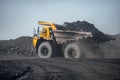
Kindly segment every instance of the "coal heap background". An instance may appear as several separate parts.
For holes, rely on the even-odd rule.
[[[0,54],[4,55],[8,54],[7,55],[11,54],[9,55],[31,55],[33,50],[32,39],[32,37],[24,36],[17,38],[13,40],[14,39],[8,40],[1,40],[0,43]]]
[[[100,39],[107,42],[101,43],[99,44],[101,45],[99,45],[106,58],[120,58],[120,34],[114,35],[113,35],[115,38],[115,40],[110,40],[110,39],[109,35],[107,35],[97,29],[94,25],[89,23],[85,21],[76,21],[78,22],[74,22],[70,23],[66,22],[62,25],[57,25],[58,30],[69,30],[84,31],[92,32],[95,38],[96,37],[98,39]],[[33,52],[32,37],[27,36],[23,36],[15,39],[7,40],[1,40],[0,43],[0,55],[28,55],[26,56],[30,55],[34,55],[32,54]],[[98,52],[102,52],[100,51],[98,50]]]

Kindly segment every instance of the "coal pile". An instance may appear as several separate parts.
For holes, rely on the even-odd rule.
[[[65,30],[76,31],[80,31],[91,32],[93,35],[93,39],[98,42],[102,42],[109,41],[112,39],[113,39],[113,38],[105,34],[99,30],[93,25],[95,24],[92,24],[86,21],[78,21],[74,22],[68,23],[70,22],[64,22],[63,25],[58,25],[56,24],[58,30]]]
[[[1,40],[0,43],[0,54],[5,55],[10,55],[8,54],[12,55],[10,54],[17,55],[31,55],[33,50],[32,39],[32,37],[24,36],[17,38],[13,40],[14,39],[8,40]]]

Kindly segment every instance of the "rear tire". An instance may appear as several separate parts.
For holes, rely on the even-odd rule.
[[[79,45],[76,43],[70,43],[66,45],[64,51],[64,57],[67,58],[80,58],[81,56],[81,51]]]
[[[43,42],[39,45],[38,50],[38,56],[41,58],[51,58],[53,53],[52,44],[51,46],[50,42],[44,41],[46,42]]]

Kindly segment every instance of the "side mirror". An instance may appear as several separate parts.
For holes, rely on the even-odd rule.
[[[33,37],[37,36],[37,34],[33,34]]]

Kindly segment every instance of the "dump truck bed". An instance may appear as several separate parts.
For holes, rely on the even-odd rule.
[[[89,37],[93,37],[92,33],[90,32],[86,32],[74,31],[60,30],[56,30],[55,32],[54,30],[54,35],[56,39],[56,40],[58,43],[62,43],[67,41],[76,40],[82,40],[84,37],[84,39]]]

